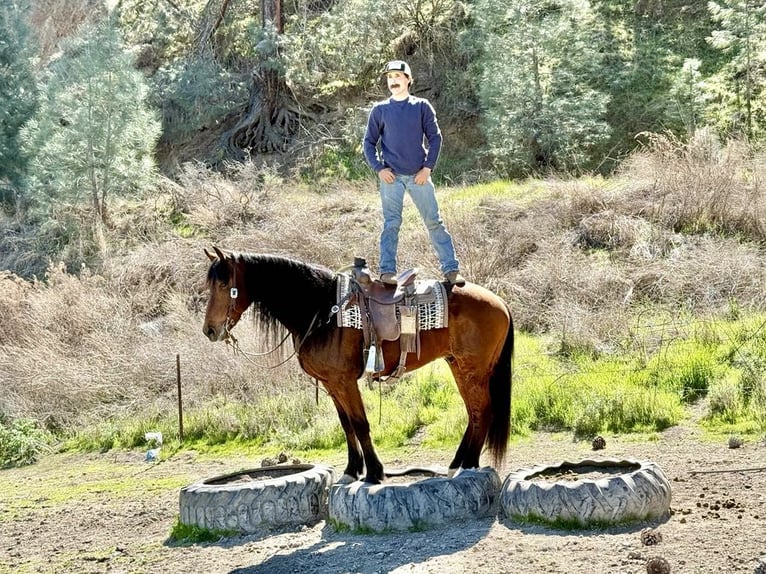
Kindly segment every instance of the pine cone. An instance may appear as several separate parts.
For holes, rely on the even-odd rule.
[[[735,449],[741,447],[743,443],[743,441],[740,437],[736,436],[730,436],[728,440],[728,447],[731,449]]]
[[[269,457],[262,459],[261,463],[261,467],[265,467],[274,466],[278,464],[278,460],[273,458],[267,458]]]
[[[643,545],[650,546],[656,545],[662,542],[662,534],[657,530],[647,528],[642,530],[640,534],[640,539]]]
[[[606,444],[606,443],[605,439],[601,436],[597,436],[593,439],[592,444],[593,451],[594,450],[600,450],[605,448]]]
[[[647,574],[671,574],[670,564],[662,557],[652,557],[647,561],[646,566]]]

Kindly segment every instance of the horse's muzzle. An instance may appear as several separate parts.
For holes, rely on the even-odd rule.
[[[226,339],[228,334],[226,329],[222,327],[217,329],[211,325],[208,325],[203,328],[204,335],[212,342],[216,342],[221,341]]]

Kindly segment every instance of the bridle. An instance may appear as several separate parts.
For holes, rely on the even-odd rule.
[[[269,356],[276,352],[284,345],[292,334],[288,331],[282,340],[271,350],[260,353],[245,352],[240,347],[238,341],[231,331],[236,323],[232,316],[235,310],[239,292],[236,286],[236,267],[231,264],[231,286],[229,290],[229,303],[223,329],[224,339],[227,345],[231,346],[234,353],[242,355],[257,367],[262,368],[276,368],[281,366],[297,355],[305,342],[311,334],[322,325],[328,324],[349,298],[350,293],[341,304],[334,304],[330,309],[326,319],[321,325],[318,321],[320,314],[320,309],[315,313],[305,333],[296,344],[293,352],[287,358],[275,365],[263,365],[256,362],[253,358]]]
[[[272,350],[261,353],[251,353],[243,351],[240,347],[238,341],[231,331],[235,324],[232,314],[236,307],[239,292],[236,286],[236,269],[232,264],[232,285],[229,290],[229,303],[223,331],[226,344],[230,345],[235,355],[240,354],[256,367],[274,369],[286,364],[289,360],[298,355],[303,345],[310,335],[314,333],[316,329],[320,327],[318,320],[320,316],[320,309],[314,314],[307,330],[295,346],[294,352],[276,365],[262,365],[255,358],[268,356],[279,350],[292,334],[288,331],[283,339]],[[320,324],[327,325],[332,319],[348,302],[353,294],[350,290],[341,301],[331,306],[326,319]],[[318,405],[320,387],[319,381],[314,379],[315,399]],[[326,389],[321,388],[323,392],[327,393]],[[336,276],[337,281],[337,275],[344,271],[340,271]]]
[[[238,296],[238,290],[236,280],[236,267],[231,263],[231,286],[229,290],[229,303],[223,329],[223,335],[227,345],[231,344],[236,354],[239,350],[238,341],[231,331],[236,323],[232,316],[233,311],[236,309],[236,304]]]

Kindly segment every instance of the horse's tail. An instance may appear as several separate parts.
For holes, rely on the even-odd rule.
[[[509,436],[511,419],[511,408],[512,364],[514,348],[514,330],[512,317],[508,305],[509,324],[504,345],[490,377],[489,388],[492,416],[486,441],[489,450],[492,455],[495,467],[499,469],[502,465],[504,459]]]

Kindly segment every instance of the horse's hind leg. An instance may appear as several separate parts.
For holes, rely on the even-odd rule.
[[[471,441],[471,426],[470,423],[463,434],[463,440],[461,440],[454,457],[447,470],[447,476],[453,477],[457,471],[462,468],[473,468],[468,461]],[[478,467],[478,462],[474,465]]]
[[[348,459],[347,465],[344,471],[344,475],[339,482],[352,482],[357,480],[361,477],[364,466],[364,461],[361,448],[353,427],[346,413],[339,402],[332,396],[343,430],[346,436]]]
[[[470,440],[469,433],[470,426],[466,430],[454,457],[448,469],[448,476],[451,477],[462,467],[468,448],[468,444]]]
[[[483,416],[472,414],[470,407],[468,413],[469,420],[464,435],[448,470],[448,475],[452,476],[461,468],[467,469],[472,468],[478,468],[481,451],[483,447],[487,433],[487,426]]]
[[[459,468],[478,468],[480,455],[487,436],[491,412],[489,406],[488,382],[485,377],[479,377],[463,372],[457,362],[453,359],[448,362],[467,410],[468,420],[467,426],[460,444],[448,470],[449,477],[453,475]]]

